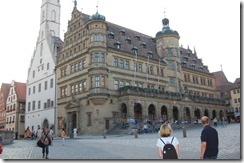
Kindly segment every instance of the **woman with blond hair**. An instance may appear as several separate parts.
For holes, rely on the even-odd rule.
[[[177,156],[176,160],[178,158],[179,152],[179,143],[177,138],[172,136],[172,133],[173,131],[170,124],[169,123],[165,123],[163,124],[162,124],[160,128],[159,133],[160,138],[157,140],[157,144],[156,145],[158,148],[158,156],[162,159],[166,159],[162,157],[164,156],[163,151],[165,145],[168,144],[172,144],[174,147],[176,151]]]

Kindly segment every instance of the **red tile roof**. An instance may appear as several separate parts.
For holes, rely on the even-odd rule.
[[[107,42],[108,48],[115,50],[121,51],[135,56],[135,55],[132,50],[135,46],[138,50],[138,57],[143,57],[147,58],[149,52],[153,54],[153,57],[150,59],[158,61],[160,57],[156,50],[156,40],[155,38],[127,28],[110,22],[104,21],[106,22],[108,26],[107,31]],[[180,47],[180,51],[182,51],[181,57],[181,61],[185,60],[183,58],[188,51],[190,55],[187,62],[186,63],[186,68],[193,70],[191,67],[194,63],[195,67],[194,71],[200,71],[205,73],[209,73],[208,66],[206,66],[202,63],[202,59],[199,59],[196,54],[194,49],[194,52],[188,48],[186,49],[182,47]],[[89,20],[89,15],[82,13],[83,17],[82,17],[84,22],[87,23]],[[120,50],[115,47],[116,43],[119,43],[121,46]],[[130,44],[126,42],[127,37],[131,40]],[[112,39],[111,37],[110,39],[109,35],[113,35]],[[162,54],[163,57],[165,57],[165,54]],[[121,34],[121,32],[123,33],[125,34]]]
[[[216,71],[218,72],[213,72],[215,79],[215,83],[216,87],[225,85],[234,84],[230,82],[229,82],[225,75],[223,71]]]
[[[8,96],[11,85],[12,84],[2,83],[0,90],[0,96],[3,96],[4,107],[5,107],[7,98]]]
[[[21,101],[25,101],[26,99],[26,83],[15,82],[15,88],[17,89],[15,89],[17,96],[18,100]]]
[[[240,78],[236,78],[235,82],[233,83],[237,84],[240,84]]]

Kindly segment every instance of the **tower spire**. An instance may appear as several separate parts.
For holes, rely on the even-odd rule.
[[[97,0],[97,4],[96,7],[97,11],[96,11],[98,14],[98,7],[99,1]]]
[[[74,8],[78,7],[77,6],[77,0],[72,1],[74,2]]]
[[[166,8],[164,8],[164,18],[166,18]]]

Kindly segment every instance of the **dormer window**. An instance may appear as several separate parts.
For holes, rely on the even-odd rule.
[[[131,39],[132,38],[128,37],[125,39],[126,43],[131,44]]]
[[[125,30],[121,30],[120,33],[120,35],[125,36]]]
[[[195,64],[191,64],[191,68],[194,69],[195,69]]]
[[[199,66],[199,68],[198,69],[202,71],[203,71],[203,66]]]
[[[114,33],[112,32],[111,31],[108,35],[109,38],[114,39]]]
[[[140,37],[141,36],[137,35],[135,37],[136,40],[140,41]]]
[[[148,58],[153,58],[153,53],[154,52],[150,51],[146,54],[150,57]]]
[[[135,46],[134,45],[132,49],[130,49],[134,52],[133,53],[137,55],[138,53],[138,48]]]
[[[143,48],[146,48],[146,43],[144,42],[142,42],[141,45]]]
[[[156,43],[156,40],[153,38],[151,38],[152,42],[155,43]]]
[[[185,61],[189,61],[188,60],[189,57],[186,55],[183,57]]]
[[[186,65],[186,61],[182,61],[181,63],[183,67],[186,67],[187,63]]]
[[[188,50],[185,54],[189,57],[190,57],[190,52]]]
[[[121,43],[118,41],[114,43],[114,46],[117,48],[115,49],[120,49],[121,47]]]

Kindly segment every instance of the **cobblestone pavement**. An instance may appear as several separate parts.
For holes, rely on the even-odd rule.
[[[80,136],[75,139],[66,139],[64,147],[62,146],[62,142],[60,138],[55,138],[53,146],[48,147],[50,151],[49,155],[49,159],[79,159],[88,160],[113,159],[118,160],[122,159],[131,160],[137,160],[141,159],[146,160],[158,159],[156,143],[158,138],[158,134],[152,134],[140,134],[136,139],[134,135],[107,135],[105,140],[103,136]],[[217,129],[219,136],[219,152],[218,159],[239,160],[241,159],[241,142],[240,123],[234,123],[229,125],[226,127],[218,126]],[[180,152],[179,159],[199,159],[200,155],[200,136],[202,127],[186,128],[186,137],[183,137],[182,129],[177,129],[173,131],[173,135],[177,137],[180,143]],[[4,150],[0,157],[0,158],[5,160],[14,159],[42,159],[42,149],[36,146],[36,140],[15,140],[13,144],[4,146]]]

